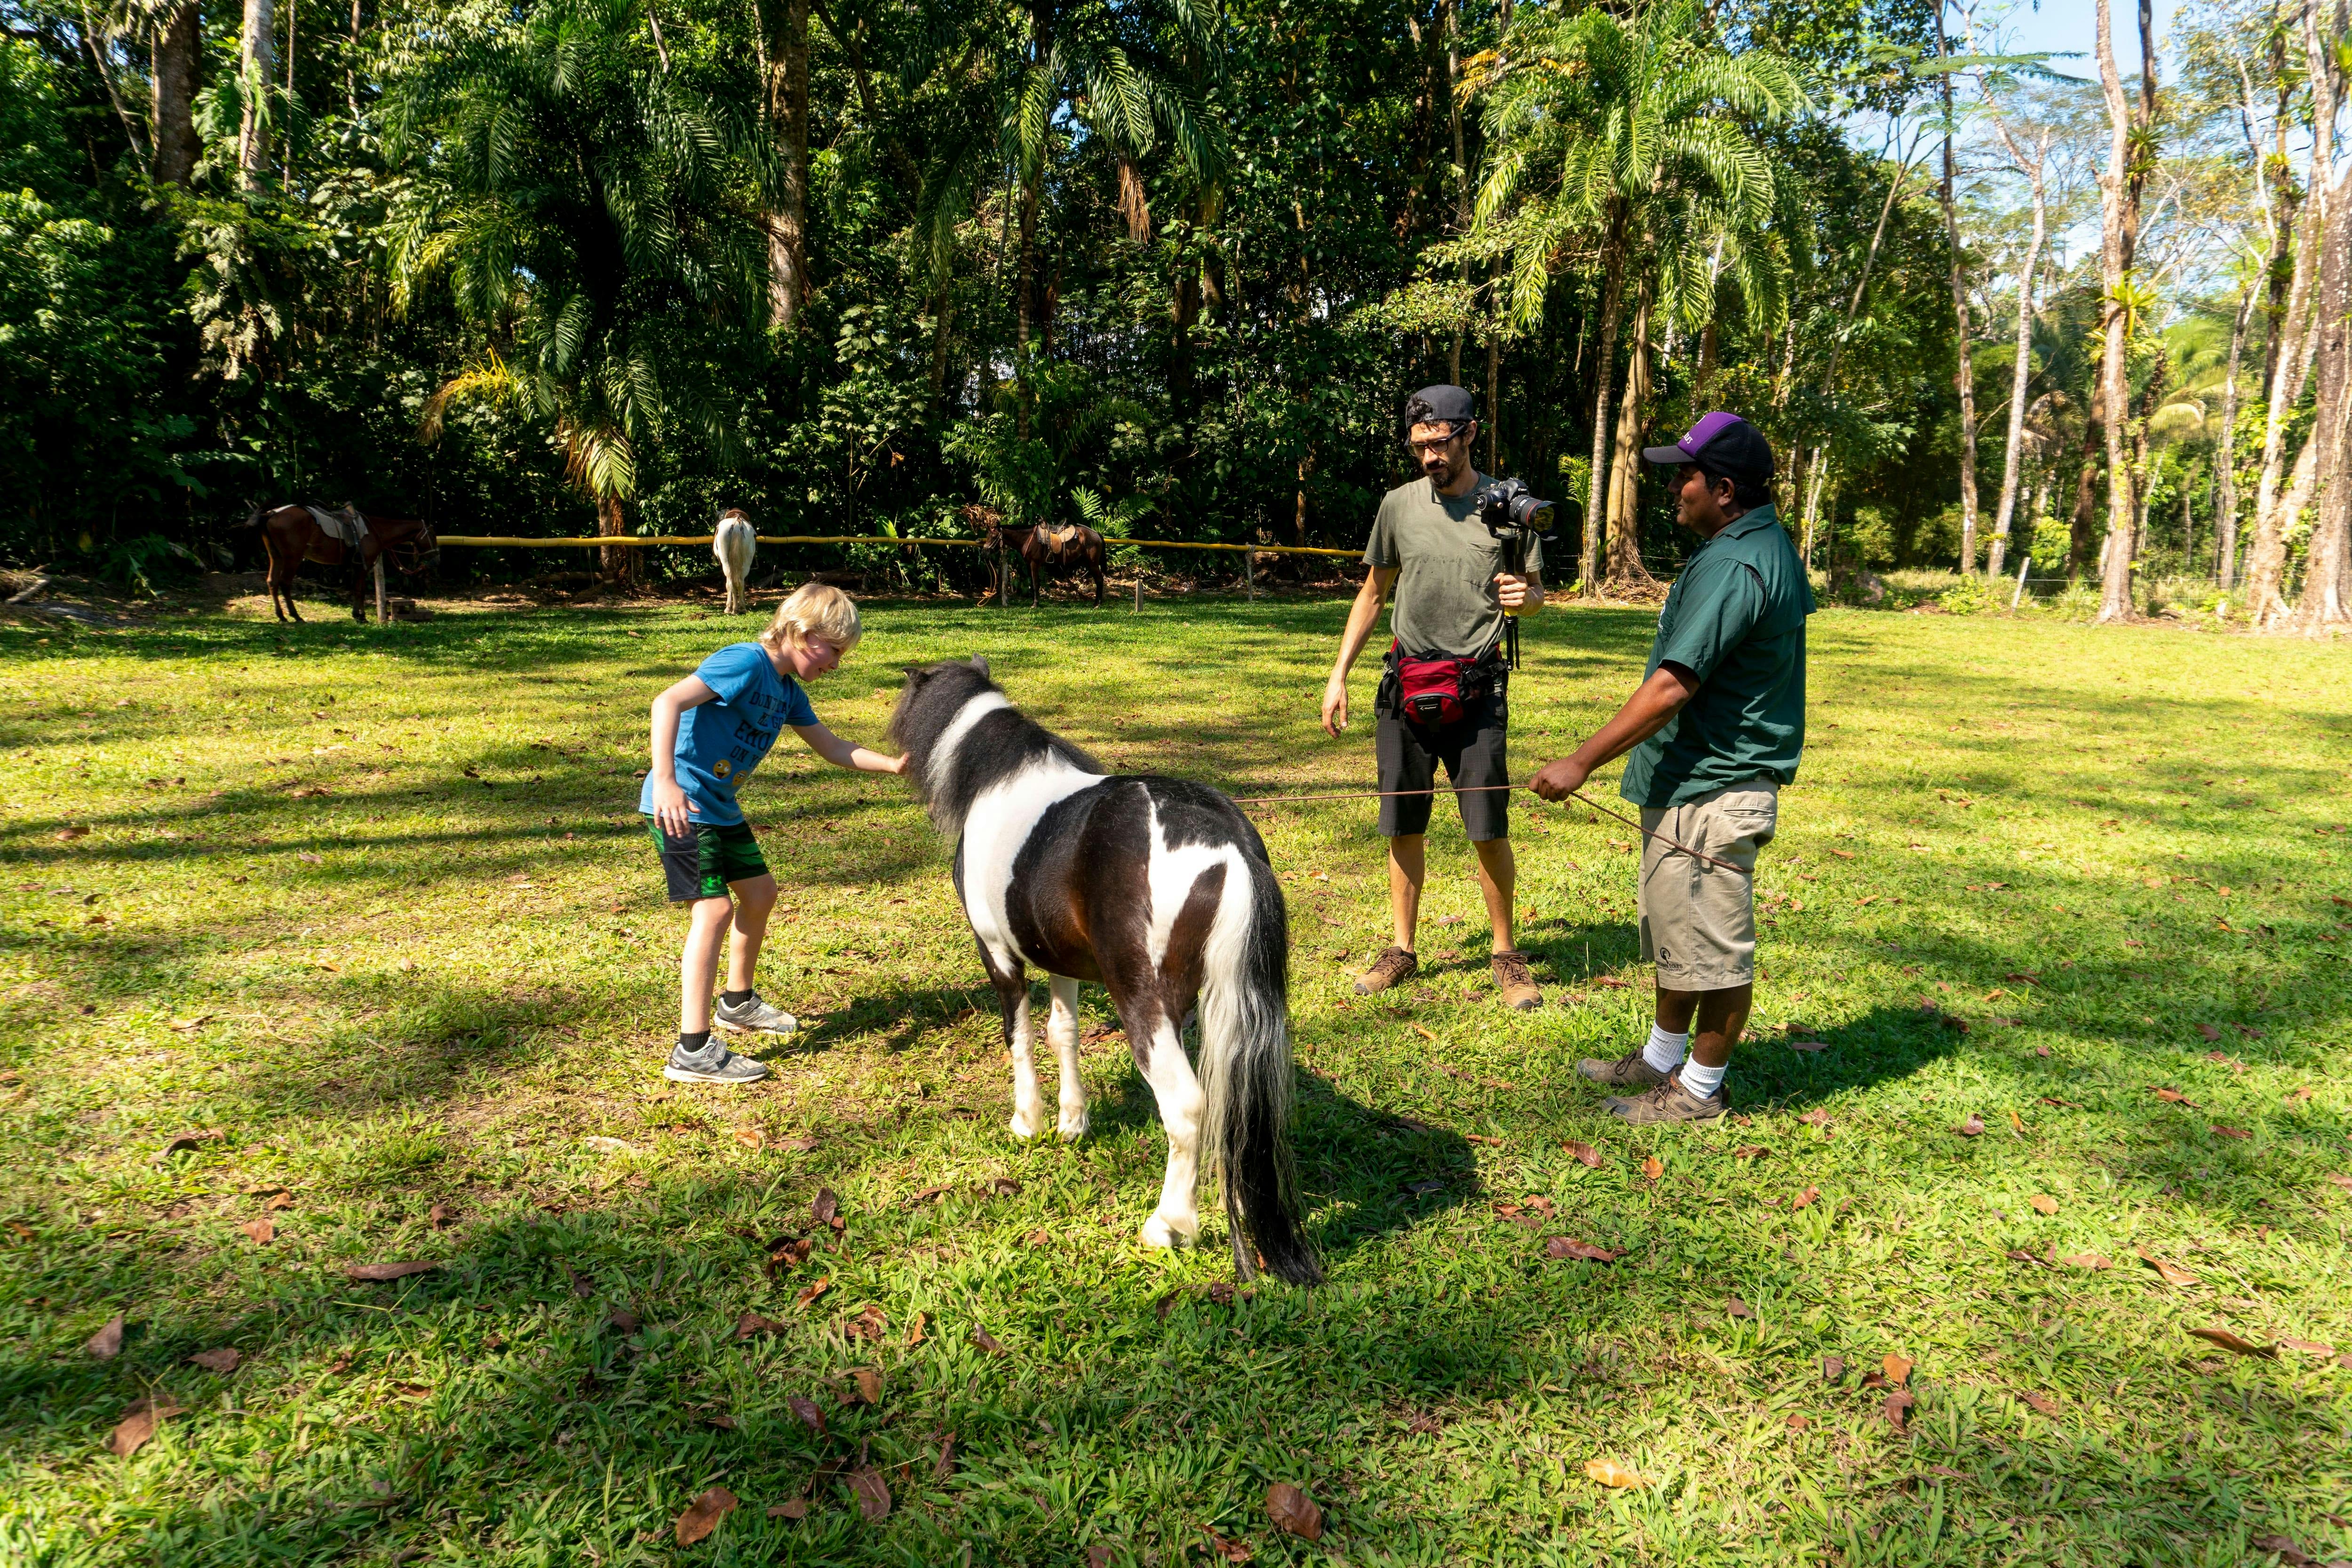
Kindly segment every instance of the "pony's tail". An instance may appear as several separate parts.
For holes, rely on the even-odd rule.
[[[1290,1284],[1313,1285],[1324,1279],[1320,1265],[1302,1229],[1289,1139],[1293,1079],[1286,1006],[1287,917],[1280,889],[1267,868],[1237,846],[1227,855],[1228,879],[1206,943],[1201,1002],[1201,1072],[1205,1096],[1202,1144],[1210,1165],[1220,1173],[1238,1276],[1246,1280],[1255,1272],[1253,1250],[1269,1272]]]

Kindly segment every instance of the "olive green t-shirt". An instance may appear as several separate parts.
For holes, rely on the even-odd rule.
[[[1441,497],[1428,478],[1416,478],[1387,493],[1381,500],[1362,559],[1370,566],[1399,569],[1391,616],[1391,634],[1407,654],[1472,658],[1483,653],[1499,639],[1504,621],[1494,577],[1505,568],[1501,544],[1480,521],[1474,497],[1487,480],[1476,474],[1469,489],[1457,498]],[[1539,574],[1543,566],[1540,540],[1530,542],[1524,567],[1529,576]]]
[[[1794,782],[1803,743],[1806,618],[1816,606],[1801,563],[1769,504],[1746,512],[1696,552],[1671,587],[1661,614],[1644,679],[1670,661],[1696,674],[1699,688],[1672,721],[1630,752],[1621,783],[1621,796],[1642,806],[1676,805],[1735,784],[1767,778],[1785,786]]]

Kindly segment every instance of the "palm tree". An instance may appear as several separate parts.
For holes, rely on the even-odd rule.
[[[1472,60],[1461,90],[1484,97],[1489,159],[1473,220],[1479,229],[1509,228],[1512,258],[1507,313],[1522,329],[1539,321],[1550,278],[1571,259],[1596,255],[1602,278],[1592,455],[1582,554],[1586,594],[1598,595],[1604,494],[1612,524],[1609,576],[1640,574],[1632,507],[1654,316],[1662,303],[1695,331],[1713,315],[1718,268],[1729,273],[1759,325],[1769,328],[1781,309],[1785,256],[1770,226],[1778,195],[1769,163],[1749,128],[1790,118],[1808,103],[1793,68],[1768,50],[1732,54],[1692,0],[1661,0],[1622,15],[1602,9],[1523,8],[1495,50]],[[1615,348],[1629,289],[1633,299],[1633,350],[1612,453],[1611,409]]]
[[[475,363],[437,389],[425,407],[422,438],[437,439],[446,407],[459,399],[482,398],[552,426],[572,481],[597,503],[600,533],[623,534],[644,451],[665,423],[691,426],[723,458],[733,452],[732,423],[708,390],[727,384],[719,363],[764,317],[764,248],[754,134],[656,63],[641,0],[542,0],[520,20],[467,33],[388,102],[391,148],[415,164],[413,193],[393,217],[395,300],[403,309],[425,288],[446,288],[458,317],[477,333]],[[607,573],[627,572],[626,551],[606,549]]]

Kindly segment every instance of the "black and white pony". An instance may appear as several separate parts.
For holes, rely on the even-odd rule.
[[[1059,1136],[1075,1141],[1088,1128],[1076,1005],[1082,980],[1106,985],[1169,1135],[1170,1155],[1159,1204],[1140,1233],[1147,1246],[1173,1247],[1199,1239],[1195,1189],[1202,1158],[1223,1184],[1236,1270],[1248,1279],[1255,1260],[1287,1282],[1315,1284],[1322,1271],[1301,1229],[1287,1142],[1293,1074],[1286,1022],[1286,909],[1258,833],[1227,797],[1202,784],[1160,776],[1110,775],[1091,756],[1015,710],[978,658],[910,670],[889,731],[911,759],[908,775],[939,832],[957,837],[953,879],[999,1003],[1014,1069],[1013,1133],[1024,1141],[1044,1131],[1026,966],[1047,973],[1052,1005],[1045,1035],[1060,1059]],[[1198,1076],[1180,1037],[1197,1006]]]

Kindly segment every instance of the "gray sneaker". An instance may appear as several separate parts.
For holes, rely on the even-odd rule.
[[[740,1005],[730,1006],[722,997],[719,999],[713,1016],[717,1026],[736,1032],[757,1032],[788,1036],[797,1030],[798,1021],[794,1016],[768,1004],[754,991]]]
[[[1643,1047],[1637,1047],[1624,1056],[1612,1061],[1587,1058],[1580,1062],[1577,1070],[1583,1077],[1616,1089],[1649,1089],[1665,1082],[1668,1076],[1647,1062]]]
[[[1633,1124],[1701,1121],[1719,1118],[1727,1109],[1727,1083],[1719,1084],[1712,1096],[1703,1099],[1685,1089],[1679,1071],[1641,1095],[1609,1098],[1603,1107],[1612,1114]]]
[[[770,1068],[761,1062],[736,1054],[713,1040],[698,1051],[689,1051],[682,1045],[675,1047],[663,1072],[666,1079],[676,1082],[739,1085],[755,1082],[769,1076]]]

